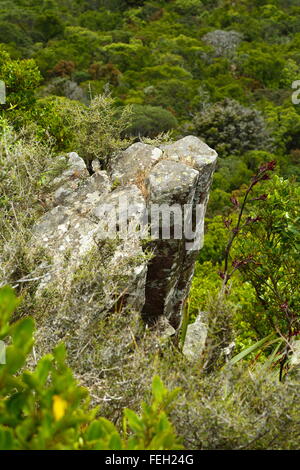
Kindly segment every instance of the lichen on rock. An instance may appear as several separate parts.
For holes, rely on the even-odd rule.
[[[62,340],[66,343],[73,364],[83,349],[91,355],[93,348],[92,334],[97,330],[96,324],[112,312],[127,310],[135,311],[143,322],[149,325],[164,324],[163,330],[175,332],[180,327],[183,306],[189,292],[195,261],[203,242],[204,217],[217,156],[216,152],[195,137],[189,136],[174,143],[161,145],[160,148],[140,142],[132,145],[113,160],[110,169],[102,171],[96,161],[92,165],[94,173],[90,175],[83,160],[74,152],[69,155],[69,166],[60,177],[55,180],[51,209],[42,216],[33,227],[31,247],[44,249],[51,261],[50,266],[38,285],[35,297],[41,313],[38,317],[37,353],[43,353]],[[192,234],[183,230],[188,219],[193,222]],[[159,214],[156,222],[154,207],[159,211],[163,208],[169,208],[166,214]],[[170,234],[166,237],[162,236],[165,230]],[[176,207],[180,218],[175,217]],[[188,207],[188,216],[183,210]],[[43,315],[44,304],[48,305]]]

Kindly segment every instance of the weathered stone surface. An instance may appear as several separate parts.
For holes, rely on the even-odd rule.
[[[201,168],[211,161],[211,159],[217,156],[216,152],[212,149],[206,144],[198,138],[194,136],[187,136],[174,143],[161,145],[160,147],[164,153],[164,157],[173,160],[189,162],[193,166],[197,169]]]
[[[112,171],[112,181],[118,181],[123,184],[130,182],[134,182],[137,177],[141,175],[145,177],[145,175],[155,163],[157,163],[162,156],[162,151],[158,148],[140,142],[132,145],[126,150],[120,154],[114,163]]]
[[[67,169],[58,177],[54,179],[53,184],[53,188],[58,187],[54,194],[54,204],[60,204],[77,189],[82,180],[87,178],[89,174],[86,167],[84,160],[78,156],[74,151],[68,155],[67,165]],[[61,157],[62,162],[65,162],[65,157]]]
[[[33,245],[45,248],[52,259],[52,268],[49,275],[45,276],[39,287],[40,291],[50,283],[61,277],[68,278],[72,282],[72,276],[86,254],[90,251],[101,241],[114,238],[118,235],[116,224],[111,227],[116,233],[108,233],[107,221],[111,222],[110,215],[102,217],[100,213],[102,207],[110,206],[118,208],[121,201],[126,200],[136,208],[136,214],[132,215],[132,219],[140,217],[144,209],[144,200],[138,188],[134,185],[110,192],[111,186],[106,172],[100,171],[82,181],[80,185],[74,187],[73,192],[71,189],[65,190],[65,185],[59,188],[55,193],[55,201],[60,203],[42,217],[33,228]],[[142,253],[139,238],[132,236],[123,237],[119,242],[112,259],[110,269],[114,269],[114,264],[118,265],[125,258],[131,259]],[[131,292],[134,306],[137,308],[143,305],[144,290],[140,291],[134,283],[135,274],[138,278],[146,270],[143,264],[133,270],[131,278],[132,286]],[[65,257],[68,253],[68,263],[66,268]],[[127,292],[127,297],[131,299],[130,292]],[[73,162],[75,156],[70,154]]]
[[[164,153],[164,159],[179,161],[184,163],[199,171],[199,179],[195,197],[202,197],[203,201],[207,196],[211,182],[212,174],[215,168],[217,156],[216,151],[212,149],[206,144],[195,136],[187,136],[172,144],[161,146]]]
[[[290,359],[290,364],[293,366],[299,366],[300,364],[300,340],[295,340],[291,342],[291,347],[292,353]]]
[[[147,267],[144,257],[139,234],[134,228],[140,224],[144,214],[145,206],[145,201],[139,189],[134,184],[123,188],[118,188],[107,196],[103,205],[103,199],[98,206],[94,209],[93,214],[98,225],[95,235],[95,240],[98,242],[107,239],[118,238],[118,245],[111,261],[110,270],[123,264],[127,279],[128,286],[124,286],[124,299],[126,296],[126,302],[132,307],[139,310],[143,307],[145,300],[145,283]],[[114,208],[116,217],[113,218],[110,211],[109,218],[103,218],[103,210],[106,206]],[[132,212],[127,211],[127,203],[132,208]],[[140,258],[141,259],[132,265],[132,260]],[[109,226],[107,226],[107,221],[109,221]],[[116,229],[115,234],[112,232]]]
[[[185,341],[183,349],[183,354],[191,361],[195,361],[199,360],[204,349],[207,336],[207,327],[201,320],[201,316],[198,316],[193,324],[188,325]]]
[[[146,300],[143,310],[143,316],[147,321],[154,322],[161,315],[166,316],[174,328],[178,328],[181,321],[181,315],[184,302],[189,292],[190,286],[194,271],[194,266],[199,250],[202,246],[204,234],[204,218],[212,176],[216,163],[217,153],[195,137],[189,136],[169,145],[162,146],[163,152],[163,160],[158,163],[151,172],[146,182],[149,194],[148,205],[155,204],[172,206],[178,204],[183,210],[182,227],[184,227],[184,221],[192,217],[197,222],[193,224],[193,230],[196,234],[196,239],[190,239],[189,234],[184,232],[181,239],[158,240],[152,242],[151,247],[155,254],[148,266],[147,279]],[[176,227],[171,218],[171,233]],[[197,207],[199,211],[197,220],[196,215]]]
[[[149,199],[150,203],[163,204],[163,203],[172,204],[170,203],[186,204],[191,203],[193,198],[193,191],[196,187],[199,172],[181,162],[176,162],[168,160],[163,160],[156,165],[149,175],[146,183],[149,193]]]
[[[133,144],[114,161],[109,173],[102,171],[96,161],[92,164],[94,175],[89,175],[83,160],[75,153],[69,154],[69,167],[53,183],[52,209],[39,220],[33,229],[32,246],[43,249],[51,260],[50,267],[45,263],[47,271],[41,280],[37,292],[37,297],[54,288],[63,295],[69,289],[73,296],[71,300],[76,303],[76,296],[80,296],[84,303],[81,313],[69,306],[67,315],[64,309],[54,313],[39,325],[39,338],[51,338],[52,344],[63,339],[73,351],[84,346],[89,329],[93,324],[119,305],[128,307],[140,313],[143,319],[150,324],[160,324],[163,318],[169,329],[167,335],[172,334],[180,325],[183,305],[188,295],[194,270],[194,264],[203,240],[204,217],[211,181],[217,158],[216,153],[196,137],[190,136],[169,145],[163,145],[160,149],[141,143]],[[88,281],[96,292],[76,287],[81,278],[83,264],[86,274],[96,278]],[[166,218],[154,220],[153,206],[160,208],[164,204],[171,210],[171,217],[167,210]],[[199,208],[198,219],[191,226],[191,233],[185,230],[185,223],[189,222]],[[165,239],[159,232],[162,228],[165,234],[170,230],[170,236]],[[149,242],[148,222],[150,223],[153,237]],[[172,213],[175,206],[178,210],[176,219]],[[114,184],[117,177],[119,184]]]
[[[64,171],[60,177],[53,181],[56,182],[60,182],[69,177],[77,176],[75,177],[77,178],[80,176],[84,176],[82,177],[88,176],[88,172],[84,161],[81,157],[79,157],[77,153],[73,152],[71,152],[68,156],[68,168]]]

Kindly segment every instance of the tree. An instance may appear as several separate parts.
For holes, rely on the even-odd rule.
[[[173,129],[177,127],[178,123],[176,119],[172,113],[158,106],[140,105],[133,105],[132,110],[133,111],[132,118],[132,122],[130,126],[126,129],[126,133],[127,133],[131,136],[141,136],[154,137],[163,132]]]
[[[37,17],[35,25],[38,30],[40,31],[43,36],[45,41],[48,41],[53,38],[57,36],[62,35],[64,28],[63,23],[61,19],[58,15],[50,11],[45,11]]]
[[[241,33],[234,31],[230,31],[216,30],[210,32],[203,36],[202,40],[214,48],[214,57],[225,57],[232,58],[238,46],[241,42],[243,37]]]
[[[270,145],[270,136],[263,118],[261,114],[254,109],[244,107],[234,100],[225,99],[224,101],[214,104],[195,116],[193,122],[197,135],[204,139],[208,145],[215,149],[221,157],[225,157],[231,154],[242,154],[248,150],[257,149],[262,149],[266,150]]]
[[[128,127],[131,115],[131,109],[127,107],[121,109],[114,105],[114,100],[109,94],[105,95],[99,95],[93,98],[89,106],[75,105],[70,108],[70,117],[75,135],[75,142],[79,153],[85,160],[89,171],[93,171],[91,166],[93,159],[98,159],[104,169],[108,166],[110,159],[114,158],[117,151],[127,147],[130,141],[120,137]]]
[[[75,69],[75,65],[73,61],[69,61],[61,60],[54,66],[52,73],[53,73],[58,76],[63,77],[71,77]]]
[[[111,84],[115,86],[117,86],[119,83],[121,75],[122,75],[120,71],[115,65],[111,63],[106,64],[96,63],[95,63],[90,66],[89,71],[90,75],[91,75],[93,80],[105,79]]]
[[[4,110],[12,109],[23,110],[29,110],[34,104],[36,102],[35,91],[42,79],[40,72],[34,60],[33,59],[21,60],[12,60],[7,52],[0,48],[0,75],[6,86],[7,102],[4,106]]]
[[[257,295],[257,302],[260,306],[261,314],[252,319],[253,325],[264,334],[271,331],[277,331],[286,337],[300,334],[300,297],[299,286],[300,260],[298,255],[300,244],[300,217],[298,201],[300,197],[300,184],[274,176],[269,184],[265,183],[257,195],[253,194],[252,201],[252,210],[248,214],[245,222],[236,238],[235,265],[239,265],[238,268],[244,280],[252,285]]]

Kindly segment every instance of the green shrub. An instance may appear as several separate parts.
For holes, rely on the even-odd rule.
[[[270,375],[261,367],[257,367],[251,370],[236,366],[225,370],[200,377],[200,373],[190,367],[190,373],[177,380],[176,384],[184,389],[185,394],[180,406],[172,414],[172,419],[180,436],[184,436],[184,443],[187,448],[199,450],[290,450],[299,448],[299,428],[298,421],[300,409],[299,390],[299,374],[285,383],[280,383]],[[183,384],[187,376],[194,380],[188,380],[189,385],[184,388]]]
[[[176,12],[177,13],[181,15],[196,15],[201,13],[203,7],[202,6],[202,2],[198,0],[175,0],[174,5],[173,7]]]
[[[206,141],[206,143],[217,151],[220,157],[225,157],[231,154],[242,154],[247,151],[255,149],[262,149],[266,150],[270,142],[269,135],[262,117],[260,113],[253,109],[247,108],[232,100],[227,99],[222,102],[214,104],[195,116],[193,122],[197,134]]]
[[[68,150],[74,150],[74,130],[69,116],[71,108],[76,105],[67,98],[62,96],[46,96],[46,97],[38,99],[32,112],[32,118],[36,125],[36,129],[35,131],[37,138],[43,142],[46,142],[49,137],[52,138],[53,148],[56,152],[60,152]]]
[[[294,342],[300,335],[299,308],[299,281],[298,274],[300,270],[298,253],[300,244],[300,237],[299,210],[296,202],[299,198],[299,184],[275,176],[270,184],[264,183],[270,179],[270,172],[275,170],[276,161],[270,161],[260,166],[242,195],[241,199],[234,196],[230,199],[236,212],[232,217],[224,220],[224,224],[229,231],[229,236],[224,255],[224,270],[220,272],[220,276],[223,280],[222,293],[228,295],[232,277],[238,270],[243,280],[250,285],[255,293],[252,310],[244,315],[245,319],[258,336],[259,341],[248,348],[232,359],[233,363],[258,350],[267,350],[272,352],[267,362],[271,367],[279,366],[279,375],[280,381],[289,370],[291,362],[296,364]],[[264,184],[264,193],[260,187]]]
[[[106,168],[110,160],[115,156],[116,152],[128,146],[131,141],[121,138],[122,133],[127,129],[131,118],[131,110],[128,106],[122,109],[114,106],[114,99],[109,95],[99,95],[92,99],[88,107],[81,105],[73,105],[70,109],[70,119],[74,133],[74,141],[77,151],[85,161],[90,171],[91,169],[91,164],[94,159],[98,159],[104,169]]]
[[[12,60],[7,52],[0,48],[0,78],[5,82],[6,88],[6,104],[1,108],[10,115],[12,120],[14,120],[20,117],[19,113],[25,111],[29,112],[36,102],[35,91],[42,79],[42,77],[36,64],[33,59],[21,60]]]
[[[124,449],[136,450],[149,449],[156,450],[181,448],[166,414],[179,390],[169,392],[158,377],[153,378],[151,404],[143,403],[141,417],[128,408],[124,412],[124,427],[122,435],[111,422],[103,418],[96,419],[97,409],[90,409],[88,392],[77,384],[72,372],[67,366],[64,345],[59,345],[52,353],[41,358],[32,370],[25,369],[27,361],[34,361],[30,356],[33,344],[34,323],[31,318],[22,319],[15,323],[10,324],[10,317],[20,301],[10,287],[2,287],[0,291],[0,340],[7,344],[4,364],[0,365],[0,450],[24,450],[65,449],[69,450],[92,449],[109,449],[113,450]]]
[[[265,184],[260,190],[268,198],[264,201],[257,201],[248,216],[253,219],[257,219],[258,223],[246,223],[242,229],[240,235],[237,239],[235,256],[238,261],[249,259],[254,261],[240,265],[239,269],[243,279],[251,284],[255,290],[261,313],[258,317],[254,315],[252,321],[257,330],[262,332],[262,335],[275,330],[280,331],[284,336],[288,335],[291,327],[294,334],[300,331],[299,321],[300,301],[299,284],[300,262],[299,258],[300,238],[300,218],[299,207],[300,189],[299,184],[275,176],[269,184]]]
[[[132,124],[126,129],[126,133],[132,136],[143,136],[152,138],[163,132],[176,128],[178,124],[176,119],[172,113],[158,106],[140,105],[133,105],[132,109],[133,111],[132,120]]]

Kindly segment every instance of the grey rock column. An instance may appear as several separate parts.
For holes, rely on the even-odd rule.
[[[194,271],[194,265],[203,242],[204,230],[204,219],[212,177],[215,167],[217,156],[216,152],[210,148],[196,137],[189,136],[170,145],[162,146],[163,158],[151,171],[146,182],[149,194],[148,201],[148,210],[151,215],[154,207],[169,207],[171,212],[170,221],[171,239],[163,239],[161,230],[167,222],[168,210],[165,214],[166,219],[161,218],[159,223],[160,233],[159,238],[150,242],[148,248],[152,249],[154,255],[148,266],[145,296],[145,303],[142,313],[144,320],[150,324],[155,323],[161,316],[165,316],[176,330],[180,326],[183,306],[188,295]],[[194,241],[190,239],[188,234],[181,230],[181,240],[174,237],[175,232],[179,233],[178,220],[174,220],[172,209],[179,214],[180,207],[182,212],[182,229],[184,225],[184,220],[193,215],[193,230],[196,234]],[[195,223],[197,210],[199,210],[197,224]],[[153,231],[153,218],[150,217]],[[190,211],[190,215],[185,213]]]

